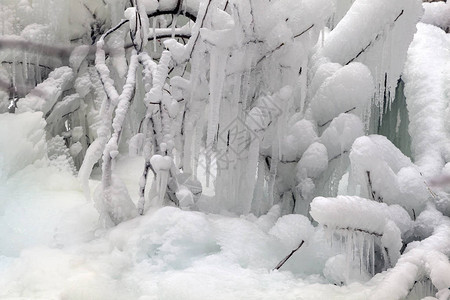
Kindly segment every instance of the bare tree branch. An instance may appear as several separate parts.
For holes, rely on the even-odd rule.
[[[305,241],[303,240],[302,240],[298,247],[291,251],[292,252],[288,255],[282,260],[281,260],[273,270],[277,270],[281,268],[292,255],[302,247]]]

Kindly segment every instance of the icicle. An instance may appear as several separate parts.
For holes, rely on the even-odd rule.
[[[370,237],[371,249],[371,273],[373,277],[375,274],[375,240],[373,236]]]
[[[156,27],[157,23],[156,22],[156,17],[153,17],[153,25],[152,23],[153,31],[153,51],[156,52],[157,50],[157,44]]]
[[[362,270],[364,266],[365,269],[364,262],[364,245],[365,235],[366,234],[362,233],[360,234],[359,235],[358,242],[359,256],[360,274],[362,274]]]
[[[162,206],[164,198],[166,193],[169,174],[169,171],[172,165],[173,161],[171,157],[167,156],[157,155],[153,155],[150,160],[152,166],[156,173],[157,202],[154,204],[157,206]],[[165,152],[166,148],[164,142],[161,146],[161,150]]]
[[[171,32],[171,38],[175,38],[175,30],[177,23],[178,17],[175,17],[174,15],[172,16],[173,20],[172,18],[171,30],[172,34]]]
[[[209,86],[210,90],[209,105],[208,124],[207,137],[206,143],[207,147],[213,146],[214,140],[219,128],[219,117],[222,94],[225,75],[225,70],[227,59],[226,51],[220,50],[216,47],[211,50],[210,61],[210,81]]]

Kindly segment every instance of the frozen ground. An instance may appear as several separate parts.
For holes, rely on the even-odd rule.
[[[0,244],[0,299],[213,299],[366,299],[372,295],[386,274],[382,273],[365,282],[369,277],[358,267],[349,267],[342,255],[335,255],[347,250],[332,245],[321,227],[313,227],[305,216],[289,215],[279,218],[280,209],[277,205],[264,216],[226,216],[183,210],[173,207],[149,210],[146,215],[122,223],[110,230],[101,229],[98,222],[99,216],[92,202],[87,202],[76,178],[64,168],[62,158],[57,165],[44,156],[28,166],[1,181]],[[130,191],[133,200],[137,203],[137,179],[143,165],[140,157],[119,159],[116,170]],[[23,145],[39,132],[39,118],[35,118],[36,128],[15,132]],[[282,258],[299,245],[302,239],[306,242],[280,270],[272,270]],[[16,125],[15,115],[1,115],[0,120]],[[10,131],[2,130],[1,140],[10,137]],[[41,149],[34,147],[31,151],[39,158]],[[100,183],[91,179],[92,190]],[[9,161],[18,161],[18,157],[9,156]],[[341,281],[346,281],[346,286],[337,286]]]
[[[276,299],[324,299],[332,297],[336,299],[359,299],[370,292],[370,287],[355,283],[347,287],[339,287],[328,284],[326,279],[318,275],[307,275],[321,272],[325,263],[324,259],[332,253],[322,231],[316,231],[304,217],[291,215],[277,220],[277,207],[268,215],[260,217],[230,217],[186,211],[171,206],[151,211],[145,215],[121,224],[112,230],[104,231],[98,228],[98,214],[92,203],[87,202],[74,177],[49,166],[29,166],[1,184],[2,213],[0,219],[1,240],[0,247],[0,299]],[[276,264],[299,243],[301,238],[307,240],[307,244],[300,250],[278,271],[272,271]],[[117,165],[122,174],[131,174],[135,164],[127,162]],[[131,187],[132,181],[126,181]]]

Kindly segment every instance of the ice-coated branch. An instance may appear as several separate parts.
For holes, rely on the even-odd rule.
[[[290,254],[288,254],[285,258],[281,260],[273,270],[277,270],[280,269],[291,256],[302,247],[305,241],[303,240],[302,240],[298,247],[292,250]]]
[[[365,47],[364,46],[360,52],[359,52],[352,58],[347,62],[344,64],[347,65],[355,60],[361,55],[370,47],[376,42],[382,38],[383,34],[383,32],[382,32],[378,34],[377,34],[374,40],[370,41]],[[403,15],[404,11],[405,10],[401,10],[401,11],[394,20],[391,26],[393,26],[398,19]]]
[[[113,129],[112,135],[105,147],[103,154],[102,176],[103,198],[104,204],[107,210],[111,210],[113,209],[111,201],[111,193],[110,189],[112,182],[112,161],[118,154],[118,144],[124,121],[135,92],[136,80],[136,72],[138,65],[138,57],[137,52],[133,50],[130,60],[130,62],[126,81],[122,92],[118,98],[118,103],[112,125]]]
[[[172,31],[172,29],[166,28],[158,28],[154,29],[154,33],[151,35],[149,35],[147,40],[150,41],[155,39],[170,38],[190,38],[191,36],[190,30],[188,27],[187,29],[183,27],[184,28],[177,28]],[[134,44],[130,43],[125,45],[126,50],[127,49],[133,46],[133,45]]]
[[[404,299],[408,294],[414,285],[416,281],[421,279],[424,274],[431,279],[431,281],[438,291],[436,298],[444,300],[450,296],[450,265],[448,257],[450,254],[450,236],[448,233],[450,229],[450,219],[433,209],[433,222],[438,223],[431,236],[421,241],[412,249],[403,254],[399,259],[394,268],[388,270],[383,276],[381,280],[378,278],[376,287],[371,295],[369,299]]]
[[[147,106],[150,104],[157,104],[161,102],[162,96],[162,92],[169,70],[169,65],[171,61],[171,55],[169,51],[163,51],[154,76],[153,79],[153,85],[151,89],[145,96],[144,101]]]
[[[74,48],[73,46],[69,46],[49,45],[41,43],[26,40],[22,38],[18,37],[0,37],[0,51],[5,50],[18,50],[42,54],[47,56],[56,57],[63,59],[67,59],[71,54],[71,53]]]
[[[197,1],[181,0],[171,1],[172,2],[167,1],[163,4],[160,4],[157,9],[151,10],[147,10],[147,14],[149,18],[168,14],[177,15],[181,14],[185,16],[195,22],[197,18],[198,11],[198,7],[195,6],[196,2]]]
[[[265,54],[256,62],[256,66],[257,65],[270,56],[275,52],[280,49],[286,44],[284,43],[282,43],[276,47]],[[313,24],[307,28],[299,33],[294,35],[293,38],[293,39],[297,38],[301,36],[305,33],[307,32],[315,26],[315,24]]]
[[[105,32],[103,36],[102,36],[104,40],[108,35],[109,35],[121,28],[121,26],[129,22],[131,20],[127,19],[122,19],[117,25],[112,28],[111,28]]]
[[[355,196],[338,196],[334,198],[317,197],[312,201],[310,215],[320,224],[325,225],[329,228],[336,228],[358,230],[370,232],[381,235],[384,233],[386,224],[389,220],[394,222],[403,234],[412,227],[412,222],[408,214],[404,209],[397,205],[393,205],[389,206],[386,204],[373,201]]]

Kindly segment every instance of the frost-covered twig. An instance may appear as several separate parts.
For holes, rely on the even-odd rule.
[[[281,260],[273,270],[277,270],[280,269],[291,256],[302,247],[305,241],[303,240],[302,240],[298,247],[292,250],[290,254],[289,254],[282,260]]]
[[[276,51],[278,50],[286,44],[284,43],[282,43],[276,47],[272,50],[262,56],[256,63],[256,65],[257,65],[263,61],[265,59],[271,55]],[[301,32],[300,33],[293,36],[293,39],[300,37],[302,35],[307,32],[314,27],[314,24],[313,24],[306,29]]]
[[[371,46],[377,41],[380,40],[383,35],[383,32],[378,34],[377,35],[374,40],[370,41],[360,52],[356,54],[356,56],[352,58],[344,64],[347,65],[349,64],[358,58],[361,55]],[[405,10],[401,10],[401,11],[394,20],[392,24],[392,25],[403,15],[404,11]]]
[[[198,11],[198,7],[197,7],[191,5],[198,3],[194,1],[188,1],[179,0],[172,2],[166,2],[164,7],[159,7],[153,11],[146,11],[149,18],[168,14],[177,15],[181,13],[188,18],[195,22],[197,18]],[[184,5],[184,9],[182,11],[181,9]]]

